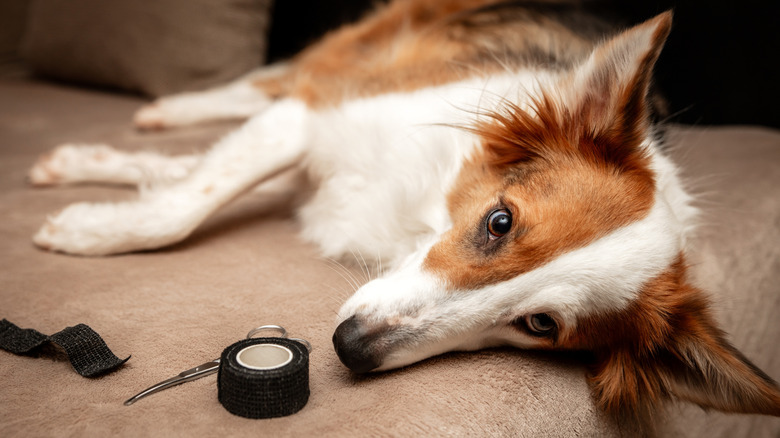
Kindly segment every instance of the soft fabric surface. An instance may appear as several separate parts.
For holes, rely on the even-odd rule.
[[[34,71],[55,78],[82,83],[120,88],[155,96],[202,88],[227,81],[260,66],[264,60],[271,0],[160,0],[148,1],[126,0],[33,0],[28,12],[28,23],[23,42],[23,54]]]
[[[65,358],[49,355],[39,359],[0,352],[0,434],[5,437],[50,436],[499,436],[591,437],[634,436],[633,431],[603,416],[592,404],[581,357],[505,349],[444,355],[401,370],[358,378],[340,364],[331,346],[335,312],[352,290],[339,271],[317,257],[316,249],[296,237],[297,226],[286,207],[274,207],[249,194],[211,218],[187,241],[166,250],[104,258],[82,258],[47,253],[34,248],[29,239],[48,214],[72,202],[129,199],[135,194],[130,190],[105,187],[29,188],[24,176],[37,155],[64,141],[107,142],[127,149],[154,148],[178,153],[202,149],[235,125],[221,125],[148,135],[135,133],[128,122],[141,100],[30,82],[0,82],[0,283],[0,318],[49,334],[83,321],[97,331],[118,357],[133,356],[120,370],[92,380],[77,375]],[[775,379],[780,378],[780,325],[777,318],[780,304],[780,132],[754,127],[674,127],[669,132],[674,153],[697,192],[704,193],[703,229],[693,243],[696,282],[713,293],[718,316],[736,346]],[[308,405],[292,417],[254,421],[229,414],[217,401],[216,375],[160,392],[127,407],[121,403],[145,387],[213,358],[256,325],[283,324],[293,336],[311,340],[311,395]],[[780,437],[780,418],[707,413],[688,404],[675,404],[659,417],[659,436],[708,437]],[[364,282],[360,268],[350,267],[350,273]]]

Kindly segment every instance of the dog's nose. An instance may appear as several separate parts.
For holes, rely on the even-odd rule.
[[[333,342],[335,350],[339,358],[348,368],[357,373],[366,373],[380,366],[382,361],[375,349],[372,348],[373,341],[378,337],[376,333],[369,333],[355,315],[340,323],[333,336]]]

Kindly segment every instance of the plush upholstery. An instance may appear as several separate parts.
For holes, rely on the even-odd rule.
[[[34,71],[49,77],[86,84],[119,88],[155,96],[208,87],[232,79],[262,65],[265,56],[270,0],[162,0],[148,1],[126,0],[32,0],[27,16],[27,27],[22,44],[22,53]]]
[[[0,318],[49,334],[83,321],[97,331],[119,357],[133,356],[121,369],[99,378],[81,378],[61,356],[21,357],[0,350],[0,434],[5,437],[56,436],[497,436],[593,437],[634,436],[633,430],[602,415],[592,404],[581,356],[502,349],[444,355],[401,370],[356,378],[338,360],[330,343],[336,311],[352,289],[337,270],[317,257],[316,249],[295,236],[298,228],[288,209],[248,195],[213,216],[184,243],[159,251],[102,258],[71,257],[37,250],[29,239],[48,214],[72,202],[128,199],[135,196],[132,190],[104,187],[30,188],[25,182],[26,171],[38,155],[63,141],[106,142],[127,149],[155,148],[173,153],[200,150],[236,125],[226,124],[153,134],[137,134],[128,123],[139,99],[27,81],[0,80]],[[737,347],[776,380],[780,377],[780,292],[780,132],[757,127],[671,127],[669,135],[673,153],[696,192],[703,194],[702,230],[693,242],[693,272],[697,283],[713,293],[718,318]],[[295,336],[308,339],[315,346],[311,359],[311,398],[303,411],[284,419],[250,420],[230,415],[217,402],[216,375],[179,386],[125,407],[122,402],[143,388],[214,357],[256,325],[280,323]],[[659,417],[659,435],[690,437],[780,437],[780,418],[708,413],[688,404],[675,404]],[[360,268],[350,267],[351,274],[363,279]]]

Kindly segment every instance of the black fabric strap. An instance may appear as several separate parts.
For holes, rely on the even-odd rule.
[[[22,329],[3,318],[0,322],[0,348],[18,355],[35,354],[40,347],[49,342],[58,345],[66,352],[73,367],[81,375],[85,377],[93,377],[110,371],[125,363],[130,357],[120,359],[114,355],[100,336],[88,326],[84,324],[68,327],[50,336],[45,335],[33,329]]]

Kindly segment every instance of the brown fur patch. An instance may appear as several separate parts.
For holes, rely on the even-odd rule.
[[[579,31],[566,26],[553,17],[538,13],[528,5],[504,3],[498,0],[396,0],[358,23],[343,27],[309,48],[295,58],[291,69],[283,76],[258,80],[254,83],[271,96],[291,95],[302,99],[313,106],[333,105],[349,98],[372,96],[386,92],[409,91],[459,80],[478,74],[486,74],[522,66],[542,65],[546,68],[553,68],[560,64],[569,65],[587,55],[596,40],[603,34],[604,26],[590,23]],[[561,2],[547,1],[551,6]]]
[[[449,197],[449,210],[454,222],[453,227],[429,252],[423,267],[447,281],[451,289],[470,289],[509,279],[543,265],[564,252],[586,245],[613,230],[643,217],[652,206],[654,189],[652,173],[646,169],[632,173],[618,172],[614,167],[592,162],[563,146],[562,150],[552,151],[543,158],[506,170],[491,165],[490,151],[465,165]],[[513,231],[492,243],[488,238],[483,219],[493,208],[507,208],[513,217]]]
[[[493,121],[474,129],[484,140],[484,151],[464,165],[449,198],[450,215],[454,221],[453,228],[429,252],[424,267],[447,281],[453,289],[468,289],[506,280],[545,264],[562,253],[584,246],[615,229],[644,217],[652,205],[654,197],[654,177],[649,168],[649,159],[637,145],[602,145],[599,138],[590,137],[587,127],[555,105],[552,101],[544,96],[530,113],[509,104],[507,112],[492,114]],[[482,218],[494,208],[507,208],[513,217],[513,231],[495,242],[487,240]]]
[[[617,415],[646,417],[652,415],[665,399],[675,396],[708,407],[733,412],[780,415],[780,391],[774,381],[759,370],[726,341],[723,334],[715,325],[707,297],[700,290],[688,285],[685,279],[686,268],[681,254],[677,261],[666,271],[643,287],[637,299],[625,309],[581,318],[575,327],[562,331],[559,343],[560,348],[594,351],[596,359],[591,371],[590,381],[598,403],[605,410]]]

